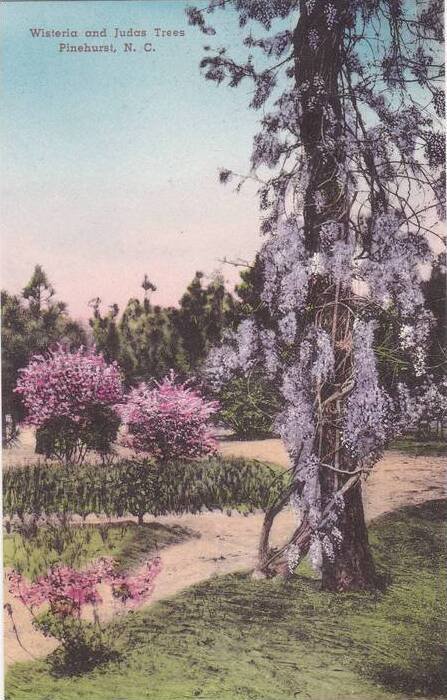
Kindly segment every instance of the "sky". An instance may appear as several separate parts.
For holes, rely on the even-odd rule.
[[[42,264],[56,290],[58,299],[66,301],[74,318],[89,317],[88,300],[99,296],[105,306],[117,302],[122,308],[130,297],[143,294],[140,285],[145,272],[158,288],[153,303],[175,304],[198,269],[209,275],[220,268],[230,285],[236,281],[238,269],[221,263],[222,258],[251,260],[260,245],[258,208],[254,184],[248,184],[238,195],[232,186],[218,183],[218,168],[225,167],[241,173],[248,173],[251,143],[260,115],[248,109],[252,88],[248,84],[236,89],[216,85],[200,76],[199,64],[207,38],[195,28],[187,25],[184,0],[92,0],[68,2],[2,2],[1,19],[2,106],[1,113],[3,178],[1,195],[2,287],[15,294],[25,286],[36,263]],[[232,12],[215,12],[217,39],[237,55],[243,35]],[[59,51],[59,43],[84,44],[114,44],[117,53],[84,53]],[[30,28],[78,31],[78,38],[38,38],[31,35]],[[147,37],[113,39],[115,28],[146,30]],[[185,31],[185,36],[155,37],[155,29]],[[85,38],[84,31],[106,29],[107,37]],[[132,42],[135,51],[123,52],[123,42]],[[143,51],[145,42],[152,43],[152,52]]]

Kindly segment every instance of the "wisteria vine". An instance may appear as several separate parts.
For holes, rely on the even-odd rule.
[[[433,244],[443,239],[439,224],[445,210],[445,151],[441,120],[444,116],[442,3],[437,0],[268,0],[212,0],[203,8],[188,8],[189,22],[210,37],[217,33],[210,21],[215,10],[236,11],[242,32],[250,22],[268,34],[256,37],[251,30],[242,40],[249,52],[245,62],[234,61],[225,48],[206,47],[201,66],[206,79],[234,87],[250,80],[254,87],[250,107],[262,111],[260,132],[254,136],[250,175],[259,185],[261,231],[266,237],[259,256],[263,277],[262,312],[243,322],[210,356],[206,372],[212,385],[221,386],[235,373],[246,373],[259,366],[280,386],[285,406],[275,424],[291,456],[292,486],[267,517],[258,567],[265,572],[279,555],[287,553],[290,570],[307,551],[316,566],[331,571],[343,557],[343,542],[353,537],[345,509],[353,506],[353,490],[359,494],[359,480],[372,469],[388,440],[414,419],[417,394],[437,395],[424,352],[432,322],[421,289],[421,264],[433,262]],[[377,364],[378,320],[393,326],[397,354],[407,370],[390,382],[384,382]],[[272,556],[267,546],[270,523],[282,506],[290,502],[299,514],[298,527],[287,546]],[[227,183],[239,177],[227,169],[220,171],[220,182]]]

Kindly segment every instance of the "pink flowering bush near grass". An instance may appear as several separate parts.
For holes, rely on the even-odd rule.
[[[108,365],[101,354],[84,348],[72,352],[60,346],[44,355],[35,355],[27,366],[21,370],[15,391],[20,394],[27,411],[26,424],[37,427],[36,451],[65,462],[81,463],[89,450],[95,451],[104,456],[109,452],[111,443],[116,439],[120,420],[113,407],[122,400],[123,392],[120,370],[116,363]]]
[[[77,570],[67,566],[56,566],[49,570],[46,575],[38,577],[34,582],[27,581],[16,570],[9,574],[9,589],[12,595],[23,603],[33,615],[33,626],[47,637],[53,637],[61,642],[61,649],[56,651],[52,659],[54,668],[67,672],[82,672],[116,656],[113,647],[112,639],[108,638],[100,621],[97,609],[102,600],[98,587],[101,583],[110,585],[113,598],[127,610],[149,599],[153,592],[156,578],[161,570],[161,559],[157,558],[144,564],[136,574],[130,574],[117,570],[115,560],[108,558],[101,558],[84,570]],[[87,605],[92,605],[94,613],[94,625],[81,618],[82,609]],[[46,609],[36,615],[35,611],[45,605]]]
[[[147,453],[157,460],[166,461],[177,458],[196,459],[216,451],[217,443],[209,419],[219,408],[217,401],[208,401],[185,383],[176,383],[175,374],[172,372],[160,382],[151,387],[143,383],[129,393],[126,403],[117,407],[122,419],[124,428],[121,443],[139,453]]]

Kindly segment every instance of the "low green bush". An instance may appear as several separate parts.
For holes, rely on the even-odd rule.
[[[34,618],[33,626],[46,637],[57,639],[62,644],[49,656],[49,662],[54,676],[68,677],[81,675],[110,661],[119,659],[119,655],[114,648],[113,637],[109,629],[103,630],[100,626],[75,617],[61,617],[47,610]]]
[[[3,480],[3,515],[23,519],[28,513],[36,516],[57,513],[71,513],[85,517],[90,514],[106,514],[109,518],[130,515],[137,516],[141,521],[145,512],[156,516],[170,513],[197,512],[203,509],[234,509],[244,512],[251,512],[256,509],[266,509],[274,498],[284,488],[288,475],[284,472],[278,471],[268,465],[239,458],[225,458],[216,456],[199,462],[173,462],[159,464],[146,460],[125,460],[108,467],[89,465],[63,467],[37,464],[9,470],[5,472]]]
[[[257,376],[255,377],[237,377],[229,381],[218,395],[220,407],[219,417],[226,426],[234,431],[235,435],[242,439],[260,438],[272,435],[274,419],[280,409],[280,402],[277,390],[264,378]]]

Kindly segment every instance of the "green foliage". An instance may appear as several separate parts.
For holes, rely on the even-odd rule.
[[[8,536],[4,539],[4,565],[12,567],[21,574],[32,580],[45,573],[53,566],[60,563],[77,568],[87,561],[95,546],[99,545],[99,533],[95,533],[91,528],[82,528],[72,527],[61,521],[57,523],[36,528],[34,533],[21,531]],[[92,542],[93,537],[96,541]]]
[[[280,403],[278,395],[271,383],[259,376],[251,376],[237,377],[229,381],[228,383],[218,395],[218,399],[221,407],[219,414],[220,419],[239,437],[246,439],[271,435],[273,421],[280,409]]]
[[[156,466],[150,461],[136,461],[126,463],[125,468],[118,469],[116,489],[119,494],[119,498],[116,502],[117,509],[123,513],[129,513],[134,516],[138,517],[139,521],[142,522],[144,514],[151,508],[150,512],[157,507],[156,504],[159,500],[157,472]]]
[[[44,426],[36,429],[36,453],[41,454],[48,458],[57,458],[67,462],[67,456],[77,454],[81,445],[80,461],[88,451],[96,452],[105,463],[112,457],[112,445],[116,440],[120,424],[120,419],[114,410],[109,406],[96,404],[89,407],[84,411],[84,423],[81,428],[70,418],[65,416],[49,419]]]
[[[248,375],[238,376],[229,381],[217,397],[221,405],[219,416],[225,424],[235,432],[238,437],[245,439],[268,436],[272,434],[273,421],[280,411],[283,400],[276,384],[258,371]],[[260,324],[266,328],[271,327],[272,321],[268,307],[261,299],[261,295],[264,285],[264,275],[263,266],[260,256],[256,255],[252,266],[242,269],[240,273],[241,282],[235,287],[236,298],[230,326],[236,327],[243,319],[254,318]]]
[[[89,321],[93,333],[93,337],[97,351],[101,353],[107,362],[120,361],[121,342],[116,320],[119,312],[119,308],[117,304],[111,305],[106,315],[102,316],[100,309],[101,299],[98,297],[88,302],[93,311],[93,315]]]
[[[441,456],[447,454],[447,440],[439,440],[421,441],[412,436],[407,436],[395,440],[390,444],[389,449],[401,451],[415,456],[424,455],[432,455]]]
[[[236,326],[243,320],[247,318],[253,317],[262,325],[268,327],[272,322],[270,312],[266,303],[262,301],[261,295],[264,287],[264,275],[263,264],[258,253],[255,258],[252,266],[240,271],[241,282],[235,288],[235,292],[237,296],[234,311],[234,325]]]
[[[430,275],[421,285],[425,306],[432,315],[432,325],[425,349],[426,357],[427,373],[437,381],[442,381],[445,376],[447,365],[447,332],[445,299],[446,295],[446,277],[445,254],[440,254],[433,264]],[[397,311],[392,305],[387,309],[382,311],[378,318],[378,329],[375,349],[380,375],[385,385],[391,389],[399,382],[408,380],[408,374],[411,369],[408,356],[402,348],[402,340],[400,336],[401,328]]]
[[[61,647],[50,655],[49,660],[53,674],[65,676],[78,675],[89,671],[113,659],[120,658],[114,647],[113,638],[110,631],[104,631],[100,625],[89,623],[77,617],[56,615],[50,611],[45,611],[33,619],[33,626],[45,636],[54,638],[61,642]]]
[[[207,285],[203,284],[204,274],[198,271],[180,300],[178,308],[168,307],[164,308],[151,304],[149,294],[157,289],[145,274],[143,281],[144,299],[130,298],[119,320],[119,307],[114,303],[104,315],[101,311],[99,297],[89,302],[94,312],[89,321],[97,348],[108,361],[116,360],[122,368],[128,385],[135,385],[141,382],[162,378],[172,369],[182,377],[196,371],[212,345],[220,341],[224,330],[232,321],[233,298],[225,289],[223,279],[216,275]]]
[[[48,569],[55,564],[62,564],[78,569],[103,556],[112,557],[122,570],[128,570],[148,559],[165,546],[176,544],[196,535],[191,530],[178,525],[168,526],[155,522],[138,525],[132,522],[73,525],[59,519],[53,523],[47,520],[44,524],[39,522],[34,532],[23,532],[22,528],[15,532],[4,537],[3,558],[3,566],[13,568],[29,580],[34,580],[38,577],[47,573]]]
[[[6,516],[18,515],[21,519],[26,514],[75,513],[84,517],[91,513],[120,517],[126,514],[131,514],[141,518],[144,513],[159,515],[170,513],[198,512],[202,509],[236,509],[246,512],[266,508],[284,487],[288,475],[261,463],[234,458],[230,459],[216,456],[199,462],[176,462],[157,464],[147,460],[126,460],[107,467],[91,465],[60,467],[40,464],[10,469],[5,472],[3,480],[3,511]]]
[[[72,320],[68,315],[65,304],[54,300],[55,291],[42,268],[37,264],[33,274],[21,295],[11,295],[3,290],[1,294],[2,384],[2,434],[3,444],[7,444],[10,437],[14,438],[18,423],[24,418],[24,410],[19,396],[14,391],[16,385],[19,369],[26,366],[31,356],[45,351],[58,341],[74,349],[86,343],[85,333],[81,326]],[[8,425],[5,416],[9,416],[10,423]]]
[[[433,313],[434,323],[428,347],[428,364],[435,377],[440,379],[444,378],[447,370],[447,345],[446,300],[447,281],[446,278],[446,256],[444,252],[438,256],[432,267],[430,278],[422,283],[422,290],[424,295],[426,307]]]
[[[172,309],[172,322],[179,335],[184,352],[186,365],[189,372],[195,372],[205,358],[212,346],[220,342],[225,329],[232,325],[234,313],[234,301],[232,296],[226,291],[223,278],[219,275],[215,275],[208,285],[203,284],[204,274],[197,271],[195,276],[180,301],[179,309]]]
[[[108,361],[117,361],[122,369],[128,385],[134,385],[154,378],[158,379],[165,375],[172,367],[176,367],[180,361],[179,341],[170,321],[170,310],[151,305],[149,300],[146,296],[142,304],[138,299],[130,299],[119,321],[118,319],[119,309],[115,303],[105,315],[101,314],[99,297],[92,301],[93,315],[89,321],[96,347]],[[152,291],[151,283],[147,280],[146,288]]]
[[[318,582],[308,577],[306,567],[300,567],[297,576],[289,580],[254,581],[245,573],[216,577],[114,623],[123,660],[79,677],[58,679],[49,674],[46,661],[15,665],[6,676],[6,696],[8,700],[21,700],[32,692],[33,700],[73,700],[83,697],[93,700],[109,700],[113,698],[160,700],[195,697],[210,700],[289,700],[293,698],[344,700],[409,700],[434,693],[444,698],[446,689],[438,630],[442,632],[445,615],[445,591],[439,575],[445,567],[445,502],[435,501],[420,507],[404,509],[376,521],[369,530],[373,551],[382,573],[387,572],[391,584],[381,593],[359,593],[335,594],[321,591]]]

